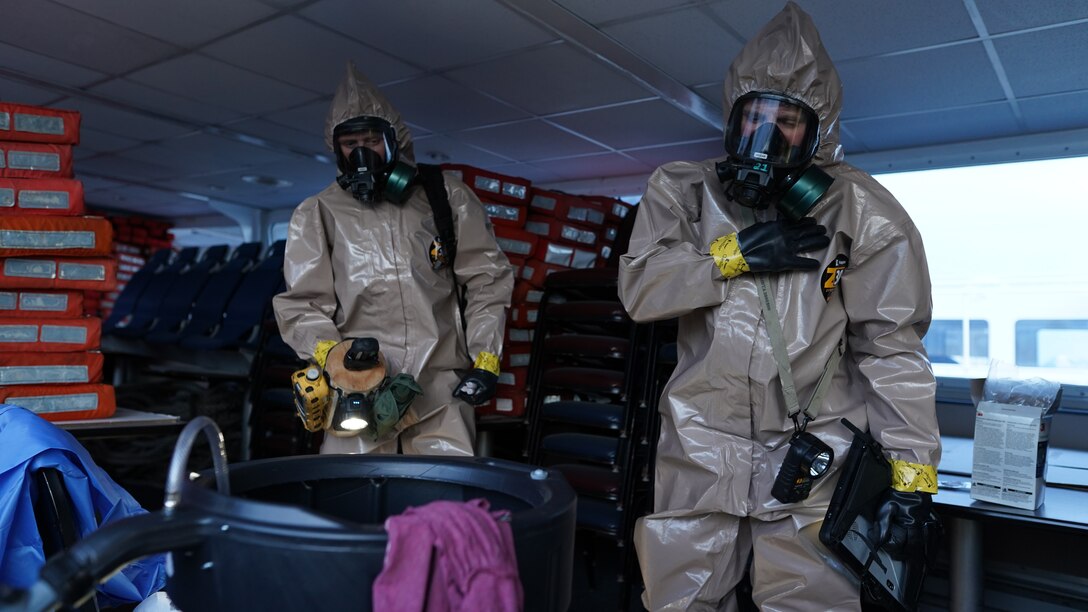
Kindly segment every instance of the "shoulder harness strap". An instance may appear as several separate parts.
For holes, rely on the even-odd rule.
[[[456,255],[457,243],[454,227],[451,207],[441,168],[437,165],[425,164],[417,164],[421,184],[424,189],[431,207],[439,239],[445,252],[447,265],[452,269]]]

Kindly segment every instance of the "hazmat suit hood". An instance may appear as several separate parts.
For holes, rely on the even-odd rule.
[[[817,114],[820,124],[819,143],[814,162],[822,166],[838,163],[843,159],[838,123],[842,105],[842,85],[838,73],[825,49],[811,17],[791,1],[754,36],[747,43],[731,64],[725,77],[723,107],[726,125],[735,100],[750,92],[775,92],[803,101]]]
[[[336,152],[333,134],[335,127],[345,121],[362,116],[378,117],[387,121],[395,129],[398,143],[400,160],[414,163],[413,141],[410,133],[400,114],[373,83],[357,70],[353,62],[348,61],[346,73],[335,93],[326,119],[324,132],[326,144],[330,151]]]

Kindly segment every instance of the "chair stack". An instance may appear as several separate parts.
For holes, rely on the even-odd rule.
[[[621,596],[626,602],[630,585],[624,579],[635,558],[629,541],[635,518],[647,512],[651,489],[648,463],[656,417],[649,395],[656,387],[646,383],[652,367],[654,326],[633,323],[617,297],[617,270],[610,268],[557,271],[546,278],[535,330],[529,376],[529,430],[527,448],[530,463],[561,471],[579,495],[577,525],[591,547],[598,537],[612,541],[620,553],[617,580],[621,582]]]

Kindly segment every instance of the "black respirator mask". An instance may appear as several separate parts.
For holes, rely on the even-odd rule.
[[[785,217],[796,220],[808,213],[828,189],[833,179],[821,169],[811,163],[819,143],[819,121],[815,112],[801,101],[782,95],[764,92],[752,92],[740,97],[733,106],[726,130],[725,147],[728,159],[715,165],[719,180],[726,184],[725,196],[741,205],[757,209],[765,209],[774,204]]]
[[[341,173],[336,179],[341,188],[351,192],[354,198],[364,203],[372,203],[385,199],[398,204],[407,200],[409,188],[415,179],[416,172],[414,167],[398,160],[399,150],[395,130],[388,121],[375,117],[364,116],[354,118],[341,123],[334,129],[333,138],[338,167]],[[377,132],[382,135],[387,153],[385,159],[368,147],[356,147],[345,158],[338,143],[340,136],[360,132]]]

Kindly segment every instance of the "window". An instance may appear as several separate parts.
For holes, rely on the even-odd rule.
[[[1020,366],[1028,366],[1054,368],[1088,368],[1088,320],[1022,320],[1016,322],[1016,364]]]
[[[1083,266],[1083,228],[1088,226],[1088,157],[1070,158],[877,175],[877,179],[895,195],[911,216],[923,238],[933,286],[933,326],[924,341],[938,376],[985,377],[991,360],[1032,369],[1028,374],[1077,385],[1088,385],[1088,266]]]

